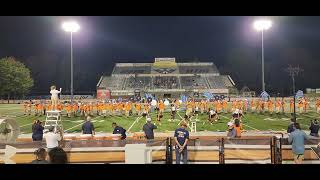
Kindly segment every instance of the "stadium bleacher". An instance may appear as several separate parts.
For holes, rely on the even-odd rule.
[[[127,78],[126,82],[125,89],[139,89],[137,88],[150,89],[151,87],[151,78],[149,77],[139,77],[129,76],[131,77]]]
[[[192,94],[193,89],[198,91],[203,90],[209,90],[219,94],[227,94],[230,89],[234,88],[234,83],[229,75],[220,75],[219,70],[213,62],[198,62],[176,63],[174,58],[156,58],[154,63],[117,63],[114,68],[112,74],[108,77],[104,76],[97,86],[97,89],[111,89],[111,96],[131,96],[134,92],[132,91],[139,89],[146,93],[153,93],[157,98],[165,95],[169,97],[178,97],[185,92]]]
[[[114,74],[150,74],[151,72],[151,66],[115,66],[113,73]]]
[[[208,86],[207,85],[204,77],[196,76],[192,76],[188,77],[181,77],[181,84],[182,88],[188,89],[192,88],[199,89],[208,89]]]
[[[212,77],[207,77],[208,82],[212,90],[213,89],[221,89],[226,87],[224,79],[220,76],[210,76]]]
[[[217,68],[213,63],[206,65],[200,65],[196,63],[193,65],[190,64],[186,65],[179,65],[179,72],[182,74],[208,74],[208,73],[212,74],[214,73],[219,74],[219,72]]]
[[[107,88],[114,90],[112,89],[117,90],[122,89],[124,81],[127,78],[119,76],[106,77],[108,76],[103,76],[103,77],[99,86],[102,87],[109,87]]]
[[[171,76],[167,77],[167,76],[162,77],[158,76],[159,77],[154,77],[153,81],[153,85],[155,89],[177,89],[179,88],[178,77]]]

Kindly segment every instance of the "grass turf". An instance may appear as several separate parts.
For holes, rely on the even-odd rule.
[[[291,115],[289,113],[281,114],[272,114],[266,113],[262,114],[256,113],[246,113],[243,118],[245,130],[257,130],[266,131],[270,130],[279,131],[286,130],[289,123]],[[136,121],[139,116],[134,115],[128,118],[121,116],[107,116],[106,118],[98,116],[93,116],[91,121],[95,124],[96,132],[112,132],[111,123],[115,122],[119,125],[128,130],[131,126],[130,132],[140,132],[145,121],[145,118],[141,118]],[[42,121],[45,121],[45,116],[33,116],[35,115],[27,116],[23,115],[23,105],[19,104],[0,104],[0,116],[10,116],[15,118],[20,126],[20,129],[23,134],[31,133],[31,127],[33,120],[38,119]],[[203,122],[207,121],[207,114],[199,115],[198,119],[200,120],[197,124],[197,131],[225,131],[227,122],[231,119],[231,113],[221,113],[220,120],[212,125],[206,122],[203,126]],[[69,118],[64,116],[62,118],[64,130],[70,133],[76,132],[80,132],[84,117],[73,117]],[[177,121],[173,122],[169,122],[170,117],[170,113],[164,113],[163,120],[162,118],[161,126],[157,124],[158,128],[155,132],[163,132],[174,131],[178,126],[178,124],[181,119],[177,113],[176,117]],[[302,124],[302,128],[307,130],[311,119],[320,118],[319,114],[310,111],[310,112],[303,114],[297,114],[297,121]],[[154,123],[156,119],[156,113],[151,114]],[[183,117],[184,112],[177,112]]]

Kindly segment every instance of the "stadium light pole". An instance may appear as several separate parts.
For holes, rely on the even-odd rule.
[[[289,74],[289,75],[292,79],[293,96],[294,103],[293,116],[295,122],[296,120],[296,99],[295,80],[295,76],[296,76],[300,75],[298,74],[304,71],[303,69],[298,66],[299,67],[294,67],[290,65],[289,66],[289,67],[285,69]]]
[[[77,23],[73,21],[68,21],[70,22],[64,22],[62,25],[63,30],[67,32],[70,32],[71,48],[71,55],[70,59],[71,63],[71,82],[70,86],[71,100],[71,104],[73,101],[73,95],[74,97],[73,90],[73,38],[72,40],[73,36],[73,33],[78,31],[80,28],[79,24],[77,24]]]
[[[262,63],[262,92],[265,91],[265,87],[264,70],[264,31],[268,30],[272,26],[272,22],[270,20],[266,20],[264,19],[262,20],[256,20],[253,25],[254,27],[257,31],[261,31],[262,43],[261,41],[262,52],[261,57],[262,55],[261,59]]]

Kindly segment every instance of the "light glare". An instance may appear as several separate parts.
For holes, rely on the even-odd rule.
[[[258,20],[254,22],[254,28],[258,31],[266,30],[270,28],[272,26],[272,22],[269,20]]]
[[[75,23],[77,22],[71,21],[69,22],[64,22],[62,25],[62,29],[63,27],[64,31],[69,32],[77,32],[80,28],[79,24]]]

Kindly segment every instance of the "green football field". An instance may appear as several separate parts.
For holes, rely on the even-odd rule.
[[[245,130],[274,131],[282,131],[286,129],[290,121],[291,115],[287,113],[285,114],[274,114],[270,115],[269,113],[260,114],[256,113],[246,113],[243,119]],[[106,118],[98,116],[93,116],[91,121],[95,124],[96,132],[112,132],[111,124],[114,122],[131,132],[140,132],[145,121],[145,119],[135,115],[128,118],[120,116],[107,116]],[[19,104],[0,104],[0,116],[8,116],[16,119],[20,127],[21,133],[26,134],[31,132],[32,121],[38,119],[45,122],[45,116],[35,116],[33,115],[29,116],[23,115],[23,107]],[[205,114],[198,116],[197,131],[225,131],[227,127],[227,123],[231,118],[231,113],[221,113],[219,121],[212,124],[207,123],[203,125],[203,122],[207,121],[207,115]],[[85,118],[83,117],[76,117],[68,118],[64,114],[62,118],[64,130],[69,133],[81,131],[81,126]],[[173,122],[169,122],[170,116],[169,112],[165,113],[161,124],[155,132],[163,132],[174,131],[178,126],[178,124],[181,119],[179,115],[183,116],[184,112],[180,111],[176,117],[177,121]],[[302,124],[302,128],[307,130],[310,122],[310,120],[320,117],[317,113],[310,111],[308,113],[302,114],[297,114],[297,121]],[[155,122],[156,114],[152,113],[153,122]]]

